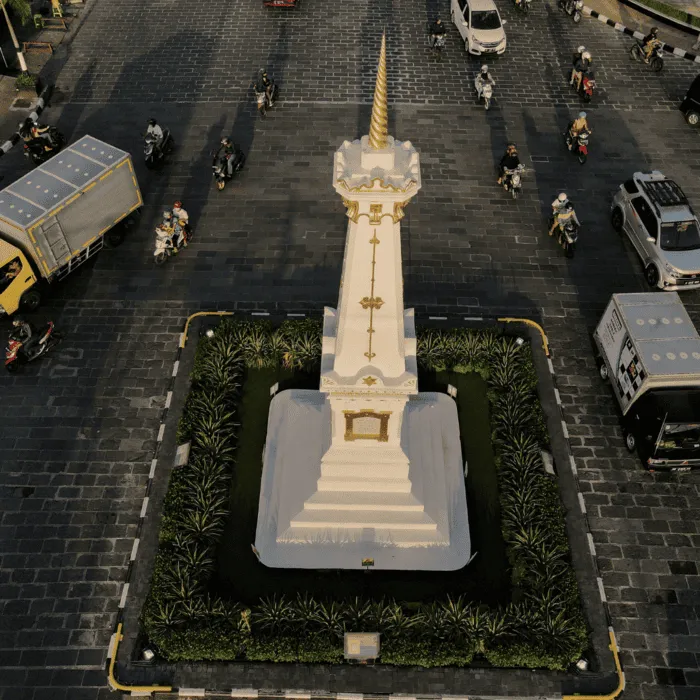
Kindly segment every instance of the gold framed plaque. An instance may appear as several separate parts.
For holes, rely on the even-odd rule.
[[[345,432],[344,437],[345,441],[364,440],[374,440],[380,442],[388,442],[388,422],[392,411],[374,411],[370,410],[356,411],[343,410],[345,418]]]

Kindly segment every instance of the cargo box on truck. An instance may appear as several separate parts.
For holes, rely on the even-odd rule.
[[[667,469],[684,471],[700,465],[700,338],[676,291],[663,294],[651,293],[613,295],[594,333],[601,377],[610,381],[622,415],[622,425],[627,447],[631,452],[637,450],[645,465],[652,470]]]
[[[51,283],[61,279],[100,250],[105,244],[113,246],[122,241],[125,219],[143,203],[129,154],[90,136],[85,136],[0,192],[0,314],[12,314],[19,308],[35,309],[41,301],[41,283]]]

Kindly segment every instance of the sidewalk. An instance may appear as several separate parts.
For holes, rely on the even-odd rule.
[[[693,53],[698,51],[692,47],[697,42],[697,35],[687,33],[656,21],[651,17],[636,11],[616,0],[584,0],[586,6],[629,28],[646,34],[652,26],[659,26],[659,39],[672,46]],[[700,16],[700,0],[664,0],[679,7],[684,6],[695,6]]]

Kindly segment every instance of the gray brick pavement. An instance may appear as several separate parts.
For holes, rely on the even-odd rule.
[[[541,316],[550,335],[561,395],[603,576],[629,679],[626,697],[696,699],[700,690],[700,578],[693,568],[700,545],[698,476],[665,477],[646,474],[624,450],[611,396],[597,378],[588,335],[610,292],[643,290],[638,262],[608,225],[608,207],[613,189],[635,168],[659,167],[678,179],[699,206],[700,144],[673,105],[696,70],[687,62],[669,59],[663,74],[656,77],[626,59],[627,40],[594,20],[575,27],[545,2],[523,21],[502,2],[510,43],[508,54],[494,63],[497,103],[487,115],[473,103],[469,88],[473,67],[450,34],[446,63],[431,65],[422,44],[426,2],[375,2],[376,18],[369,18],[368,3],[304,2],[299,12],[283,13],[216,0],[205,14],[185,1],[149,3],[124,0],[118,4],[98,2],[77,38],[58,84],[66,106],[45,113],[73,137],[89,132],[139,154],[138,131],[151,113],[172,125],[178,146],[173,162],[161,173],[137,172],[147,201],[141,224],[125,244],[66,282],[39,318],[54,317],[69,336],[57,354],[18,377],[1,376],[2,518],[0,677],[4,697],[55,698],[106,697],[101,670],[138,517],[177,335],[187,312],[201,308],[317,309],[336,300],[345,229],[342,206],[330,186],[332,152],[343,139],[366,131],[371,84],[377,35],[385,21],[389,29],[391,132],[415,142],[422,155],[423,189],[407,210],[404,241],[405,300],[420,311],[536,313]],[[590,162],[582,169],[563,149],[559,135],[577,105],[563,80],[571,48],[583,41],[600,61],[601,99],[588,108],[594,129]],[[151,226],[161,205],[183,196],[197,227],[194,245],[157,271],[151,264]],[[579,204],[584,227],[578,257],[568,262],[544,232],[544,211],[561,187]],[[208,151],[222,134],[232,133],[250,153],[245,173],[221,194],[211,188]],[[514,204],[492,183],[493,167],[507,139],[514,139],[535,171],[526,175],[525,196]],[[259,66],[267,63],[283,85],[282,101],[266,122],[257,121],[242,87]],[[18,153],[3,157],[6,179],[27,169]],[[700,318],[700,294],[683,296],[697,322]],[[173,13],[178,22],[164,23],[162,13]]]

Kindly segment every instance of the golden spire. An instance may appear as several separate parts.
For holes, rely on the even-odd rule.
[[[369,137],[369,146],[375,150],[386,149],[388,141],[388,134],[387,130],[388,122],[387,97],[386,52],[386,40],[385,33],[383,33],[379,60],[378,65],[371,119]]]

